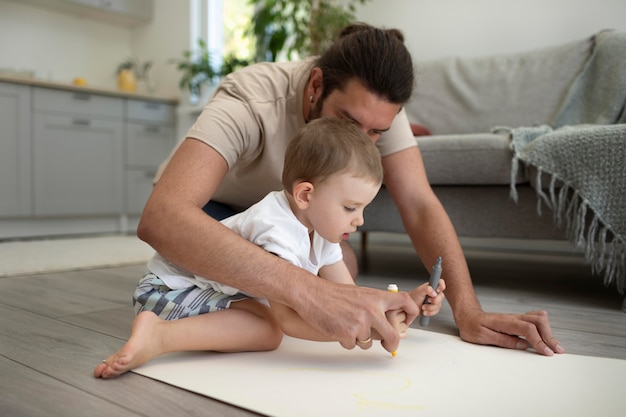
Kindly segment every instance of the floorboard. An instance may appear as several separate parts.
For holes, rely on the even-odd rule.
[[[114,417],[137,416],[143,415],[129,410],[124,407],[114,404],[109,401],[90,394],[31,368],[12,361],[0,356],[0,392],[2,392],[2,400],[0,404],[0,409],[2,416],[11,417],[46,417],[50,416],[81,417],[88,415],[109,416]],[[30,399],[25,398],[26,392]]]
[[[0,303],[4,304],[49,317],[59,317],[79,314],[119,307],[129,303],[136,283],[124,277],[104,273],[100,270],[86,270],[61,273],[5,278],[0,280]]]

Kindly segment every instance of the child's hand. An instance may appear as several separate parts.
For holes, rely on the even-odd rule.
[[[436,292],[427,282],[421,285],[410,292],[412,298],[420,308],[420,314],[427,316],[433,316],[439,313],[442,303],[445,298],[444,292],[446,287],[444,279],[440,279],[438,287]],[[430,304],[423,304],[427,297]]]
[[[399,334],[400,338],[405,338],[407,335],[408,324],[406,322],[406,314],[401,308],[396,310],[391,310],[386,312],[386,317],[389,322]],[[373,340],[382,340],[381,336],[376,330],[372,328],[372,336],[371,336]]]
[[[400,309],[395,310],[391,310],[386,312],[386,317],[389,322],[399,334],[401,338],[406,338],[407,334],[408,325],[406,321],[406,313]]]

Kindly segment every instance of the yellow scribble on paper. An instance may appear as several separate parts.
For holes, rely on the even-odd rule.
[[[377,372],[357,370],[344,370],[311,368],[293,368],[288,370],[299,371],[326,373],[367,375],[381,381],[381,385],[375,389],[358,390],[352,394],[356,401],[356,405],[360,410],[369,409],[402,410],[425,410],[430,407],[422,404],[407,404],[402,402],[385,399],[408,391],[412,384],[412,382],[410,378],[401,374],[390,373],[386,372]],[[393,384],[389,384],[389,380],[397,381]]]

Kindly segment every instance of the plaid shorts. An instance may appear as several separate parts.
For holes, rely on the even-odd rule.
[[[243,294],[228,295],[211,288],[203,289],[193,285],[187,288],[176,290],[171,289],[156,275],[148,271],[139,282],[133,296],[133,306],[136,314],[145,311],[152,311],[163,320],[174,320],[190,316],[209,313],[229,308],[231,302],[250,298]]]

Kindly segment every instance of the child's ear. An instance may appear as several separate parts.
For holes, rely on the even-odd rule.
[[[294,200],[296,204],[299,209],[304,209],[308,208],[310,201],[310,195],[314,192],[314,187],[312,183],[304,181],[298,183],[294,186],[293,191]]]

